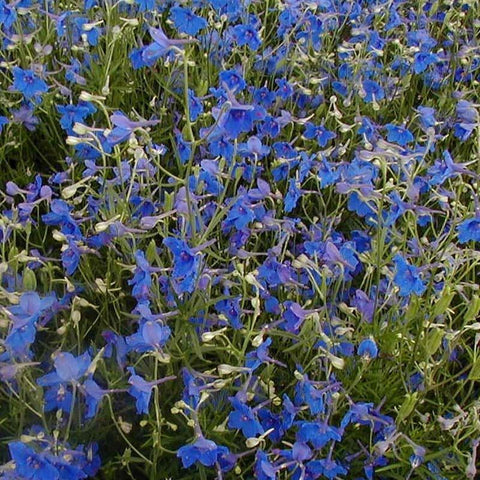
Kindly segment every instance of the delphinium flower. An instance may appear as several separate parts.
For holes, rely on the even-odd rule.
[[[138,332],[126,338],[126,343],[130,349],[141,353],[151,351],[161,351],[170,337],[171,331],[169,327],[154,320],[141,321]]]
[[[36,127],[40,122],[39,118],[34,115],[34,110],[33,106],[28,104],[24,104],[17,109],[12,109],[11,112],[13,118],[13,122],[25,126],[26,129],[30,131],[35,131]]]
[[[9,480],[79,480],[83,478],[94,477],[97,473],[101,465],[97,444],[93,443],[86,446],[80,445],[76,448],[72,448],[69,444],[51,436],[39,426],[33,426],[21,440],[12,441],[8,445],[9,451],[12,461],[6,464],[4,468],[0,467],[0,477]]]
[[[135,129],[154,126],[158,124],[160,120],[151,120],[131,121],[122,111],[117,111],[109,117],[114,127],[106,136],[108,143],[112,146],[116,145],[128,139]]]
[[[319,420],[315,421],[297,421],[298,429],[296,435],[297,441],[304,442],[309,442],[316,449],[321,449],[331,441],[341,441],[343,434],[342,430],[337,427],[329,425],[326,420]]]
[[[130,55],[134,68],[140,68],[146,66],[153,66],[157,60],[166,55],[174,49],[178,49],[191,41],[184,39],[172,39],[168,38],[160,27],[149,27],[149,32],[152,38],[153,42],[139,50],[136,50]]]
[[[336,138],[336,134],[333,132],[327,129],[322,125],[318,126],[312,123],[308,122],[305,125],[304,137],[308,139],[316,139],[320,147],[326,147],[328,143],[332,140]]]
[[[251,24],[240,24],[233,27],[232,35],[237,45],[241,47],[247,45],[252,51],[258,50],[261,44],[261,40],[255,27]]]
[[[178,31],[184,33],[194,36],[198,34],[199,31],[207,27],[207,21],[203,18],[195,14],[190,9],[175,5],[175,6],[170,9],[170,17]]]
[[[373,80],[364,80],[362,86],[365,93],[364,100],[369,103],[373,103],[385,98],[385,92],[383,88],[380,84]]]
[[[458,235],[458,239],[460,243],[466,243],[470,241],[474,241],[475,242],[480,241],[480,216],[473,216],[475,217],[468,218],[461,222],[457,227]]]
[[[478,128],[479,119],[478,106],[466,100],[459,100],[456,107],[457,117],[458,121],[454,124],[454,135],[462,141],[466,141],[470,137],[473,132],[475,128]]]
[[[77,388],[82,378],[86,375],[91,363],[91,358],[88,352],[78,357],[74,357],[70,352],[61,352],[56,355],[54,362],[55,371],[47,374],[37,379],[37,384],[43,387],[48,387],[45,396],[47,401],[46,410],[61,409],[66,412],[70,413],[72,401],[72,388]]]
[[[408,296],[413,293],[417,295],[423,294],[426,289],[426,286],[420,277],[418,268],[407,263],[407,261],[398,253],[393,259],[396,268],[396,272],[394,278],[394,282],[399,288],[399,296]]]
[[[255,473],[256,477],[260,480],[276,480],[279,469],[274,466],[269,460],[266,453],[261,450],[257,450],[256,456],[255,469]]]
[[[174,376],[165,377],[157,380],[147,381],[142,377],[136,373],[134,367],[127,367],[127,369],[131,375],[128,381],[131,386],[128,390],[129,394],[133,396],[136,400],[136,409],[138,414],[148,414],[149,410],[149,406],[153,388],[167,381],[177,378]]]
[[[378,356],[378,348],[373,338],[368,338],[361,341],[359,345],[357,350],[357,354],[367,360],[374,359]]]
[[[387,124],[385,127],[388,133],[387,137],[388,141],[397,143],[402,146],[405,146],[410,143],[413,142],[414,138],[412,134],[409,130],[404,127],[392,124]]]
[[[168,247],[173,256],[173,276],[178,293],[190,293],[194,291],[196,281],[199,275],[202,255],[196,250],[190,248],[184,240],[183,240],[170,237],[163,240],[164,245]]]
[[[150,289],[152,285],[152,273],[154,270],[147,260],[143,251],[137,250],[135,254],[136,267],[134,271],[134,277],[128,281],[129,285],[133,286],[132,291],[132,295],[140,302],[148,300],[151,294]]]
[[[43,222],[47,225],[61,225],[61,232],[66,235],[70,235],[74,238],[78,239],[82,239],[82,234],[77,223],[71,214],[73,207],[63,200],[57,199],[51,201],[50,212],[42,216]]]
[[[48,86],[45,81],[36,74],[33,70],[27,69],[25,70],[19,67],[14,67],[13,70],[14,81],[11,89],[22,93],[26,100],[31,100],[38,101],[43,93],[48,92]]]
[[[79,123],[84,124],[86,117],[87,117],[93,114],[97,111],[96,107],[90,102],[79,102],[78,105],[71,104],[67,105],[57,105],[56,108],[58,112],[62,115],[60,122],[61,127],[69,134],[73,134],[73,127],[75,123]]]
[[[427,172],[431,178],[427,181],[431,185],[442,185],[447,179],[456,177],[456,176],[464,174],[472,177],[476,177],[476,174],[467,168],[468,163],[456,163],[449,152],[445,150],[442,156],[442,160],[435,160],[434,164],[429,168]]]
[[[236,397],[233,397],[229,399],[234,409],[229,415],[228,426],[231,428],[240,429],[247,439],[255,437],[264,433],[263,427],[262,426],[256,417],[255,410],[250,407]]]
[[[148,12],[154,10],[156,0],[135,0],[135,2],[138,6],[139,11],[142,12]]]
[[[185,445],[178,450],[177,455],[181,460],[184,468],[188,468],[197,462],[210,468],[220,461],[220,457],[228,455],[229,451],[227,447],[217,445],[214,441],[209,440],[202,436],[199,436],[193,444]]]
[[[11,358],[20,360],[31,358],[30,346],[34,343],[37,331],[37,326],[41,318],[54,303],[56,299],[54,294],[42,298],[35,292],[24,292],[20,298],[19,304],[11,306],[7,311],[10,318],[10,327],[7,335],[3,343],[6,348],[5,352],[0,355],[0,361],[6,360]]]
[[[245,364],[246,367],[253,370],[257,369],[260,365],[266,363],[270,363],[275,364],[282,367],[286,367],[285,364],[269,356],[268,350],[272,342],[272,338],[268,338],[263,340],[259,346],[254,350],[247,353],[245,359],[246,359]]]

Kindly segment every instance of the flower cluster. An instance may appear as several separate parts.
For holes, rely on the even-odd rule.
[[[167,478],[354,479],[475,478],[479,430],[478,385],[480,370],[478,351],[480,205],[478,195],[480,149],[478,7],[473,1],[337,0],[181,0],[81,1],[0,0],[0,73],[4,86],[0,91],[0,299],[0,479]]]

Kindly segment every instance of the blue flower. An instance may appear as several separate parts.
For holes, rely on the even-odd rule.
[[[44,93],[48,91],[48,86],[44,80],[39,77],[31,70],[24,70],[19,67],[14,67],[13,69],[14,81],[12,86],[13,90],[20,91],[24,96],[28,100],[40,96]]]
[[[296,436],[297,441],[304,442],[310,442],[315,449],[321,449],[330,441],[341,441],[342,437],[342,430],[336,427],[331,426],[325,421],[310,422],[302,421],[297,423],[299,427]]]
[[[140,376],[136,374],[133,367],[127,367],[127,369],[131,375],[128,381],[131,386],[128,391],[136,400],[136,405],[137,413],[140,414],[144,413],[148,415],[150,401],[153,387],[156,384],[153,382],[148,382]]]
[[[222,446],[218,446],[215,442],[206,439],[201,435],[193,444],[182,446],[177,453],[177,457],[181,459],[184,468],[188,468],[197,462],[209,467],[214,465],[218,462],[220,457],[225,456],[229,454],[229,448]]]
[[[402,146],[406,146],[409,143],[413,142],[414,138],[412,134],[409,130],[404,127],[399,126],[392,124],[388,124],[385,126],[388,132],[387,137],[388,142],[394,142]]]
[[[321,460],[317,462],[322,466],[323,472],[322,470],[322,475],[326,477],[327,479],[332,480],[336,479],[340,475],[346,475],[349,471],[339,463],[334,461],[329,458]]]
[[[203,18],[195,14],[189,9],[181,7],[176,5],[170,9],[170,17],[173,22],[175,26],[180,32],[195,36],[201,30],[207,27],[207,21]]]
[[[253,127],[254,117],[252,109],[241,108],[237,108],[231,107],[228,111],[223,118],[221,124],[227,134],[232,138],[236,138],[243,132],[250,132]]]
[[[264,363],[272,363],[276,364],[280,366],[286,367],[286,365],[274,359],[268,355],[268,348],[272,342],[272,338],[268,338],[259,345],[256,350],[247,353],[246,356],[245,366],[253,371],[254,370]]]
[[[295,385],[295,395],[294,399],[297,406],[306,404],[310,409],[311,413],[315,415],[322,413],[323,414],[325,410],[324,393],[316,388],[308,377],[304,375],[303,379]]]
[[[414,72],[418,74],[424,72],[430,65],[434,64],[438,60],[437,56],[431,53],[427,52],[417,52],[414,56],[414,61],[413,66]]]
[[[150,288],[152,284],[151,272],[154,271],[146,259],[143,251],[137,250],[135,253],[136,267],[134,271],[134,277],[128,281],[128,285],[133,285],[132,294],[138,301],[145,300],[150,297]]]
[[[235,410],[229,414],[228,427],[233,428],[240,429],[246,438],[256,437],[258,435],[264,433],[263,427],[258,420],[253,410],[235,397],[231,397],[230,401]]]
[[[170,376],[149,382],[140,376],[136,374],[134,367],[127,367],[128,371],[131,375],[128,382],[131,386],[128,390],[129,394],[136,398],[136,405],[137,413],[140,414],[144,413],[148,415],[150,401],[153,388],[167,381],[175,379],[175,376]]]
[[[96,107],[92,104],[88,102],[81,102],[77,105],[72,104],[63,106],[64,105],[58,105],[56,108],[58,112],[62,115],[60,122],[61,127],[69,133],[72,133],[72,128],[75,123],[83,123],[86,117],[93,114],[97,111]]]
[[[293,333],[298,334],[302,325],[302,324],[309,312],[303,309],[298,303],[291,301],[286,301],[283,303],[284,309],[283,315],[284,322],[280,323],[280,327],[289,332]]]
[[[276,79],[275,82],[278,87],[278,89],[276,93],[281,99],[286,100],[292,96],[293,94],[293,89],[292,85],[285,79],[283,78],[281,79]]]
[[[222,300],[216,303],[215,307],[218,312],[223,314],[228,320],[233,328],[237,330],[241,329],[243,326],[241,319],[242,310],[241,309],[241,297],[231,298]]]
[[[155,321],[149,320],[141,324],[138,332],[126,338],[126,343],[131,349],[141,353],[156,350],[161,350],[165,345],[170,336],[171,332],[170,328],[168,326],[164,326]]]
[[[256,454],[255,469],[255,478],[259,480],[277,480],[277,470],[274,466],[268,459],[266,453],[261,450],[257,450]]]
[[[157,28],[149,27],[149,32],[154,42],[139,50],[135,50],[132,52],[130,57],[135,68],[139,68],[143,66],[153,66],[156,61],[163,56],[164,56],[174,47],[178,48],[190,42],[189,40],[183,39],[171,39],[167,37],[161,28]]]
[[[312,139],[316,138],[318,143],[320,147],[326,147],[329,141],[336,138],[336,134],[333,132],[327,129],[322,125],[318,126],[308,122],[305,125],[304,137],[308,139]]]
[[[36,326],[40,318],[55,301],[55,295],[50,295],[42,299],[36,292],[24,292],[20,298],[19,305],[10,306],[9,311],[12,316],[10,331],[5,339],[4,343],[8,350],[0,358],[12,356],[17,359],[27,358],[31,355],[30,348],[36,337]]]
[[[302,191],[297,185],[297,181],[293,178],[291,178],[288,183],[288,188],[287,193],[284,200],[284,211],[287,213],[291,212],[296,206],[298,201],[302,195]]]
[[[358,347],[357,352],[358,355],[366,359],[375,359],[378,355],[378,348],[375,342],[371,337],[366,339],[362,340]]]
[[[91,363],[91,358],[88,352],[86,352],[80,356],[74,357],[70,352],[61,352],[56,355],[54,362],[55,371],[45,375],[37,379],[37,384],[41,386],[46,386],[57,385],[61,383],[71,383],[76,384],[80,378],[85,375]]]
[[[367,103],[371,103],[375,101],[381,100],[385,97],[385,93],[383,88],[376,82],[371,80],[365,80],[363,83],[363,89],[365,93],[364,99]]]
[[[44,399],[45,404],[44,409],[47,412],[54,410],[61,410],[69,414],[71,410],[72,398],[72,394],[70,390],[66,385],[62,384],[58,384],[47,388],[45,392]]]
[[[240,24],[233,27],[233,36],[238,46],[243,46],[247,45],[251,50],[256,50],[261,46],[261,41],[255,28],[251,25]]]
[[[240,73],[234,69],[229,70],[225,70],[220,72],[219,76],[220,84],[225,87],[233,93],[241,91],[246,87],[246,83],[244,79]]]
[[[9,122],[8,118],[4,116],[0,116],[0,133],[2,132],[3,128],[3,126],[8,124]]]
[[[23,443],[18,441],[9,443],[9,451],[15,465],[15,472],[23,478],[30,480],[56,480],[60,479],[58,470],[53,466],[45,455],[38,454],[31,448]]]
[[[87,379],[82,386],[82,392],[85,397],[85,402],[87,407],[87,411],[84,418],[88,419],[92,418],[96,415],[101,401],[108,391],[102,389],[95,381],[91,379]]]
[[[174,258],[173,274],[173,278],[178,281],[179,293],[187,292],[192,293],[195,286],[195,282],[198,277],[200,265],[201,256],[190,248],[184,240],[168,237],[163,240],[164,245],[168,247],[172,253]]]
[[[138,5],[140,13],[141,12],[148,12],[153,10],[154,9],[156,0],[135,0],[136,4]]]
[[[394,283],[400,288],[399,293],[400,296],[408,296],[413,293],[420,295],[427,289],[420,277],[419,274],[418,268],[408,264],[401,255],[398,254],[392,259],[396,267],[396,273],[394,277]]]
[[[197,119],[203,111],[203,104],[202,104],[200,99],[195,96],[193,91],[190,88],[188,92],[189,106],[190,120],[193,122],[197,120]]]
[[[66,235],[71,235],[76,238],[81,238],[82,236],[80,229],[70,213],[72,209],[64,200],[56,199],[51,202],[49,213],[42,215],[43,222],[47,225],[61,225],[61,232]]]
[[[222,225],[224,232],[228,231],[233,227],[238,230],[242,230],[246,228],[249,223],[255,219],[255,215],[251,206],[247,203],[245,198],[241,198],[236,202],[229,211],[225,220]]]
[[[276,95],[266,87],[262,87],[254,89],[253,97],[254,101],[259,104],[267,108],[268,108],[274,104]]]
[[[77,269],[79,264],[82,251],[77,245],[77,242],[73,241],[68,241],[68,247],[62,251],[61,258],[63,266],[67,275],[72,275]]]
[[[434,127],[437,123],[435,116],[436,112],[434,108],[424,106],[420,106],[416,109],[419,114],[419,121],[423,129],[428,129],[426,128]]]
[[[466,243],[470,241],[480,241],[480,217],[476,216],[465,220],[457,226],[458,238],[460,243]]]

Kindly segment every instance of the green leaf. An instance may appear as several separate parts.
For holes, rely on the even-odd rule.
[[[37,287],[37,282],[35,273],[30,269],[26,267],[23,274],[23,286],[25,290],[30,291],[35,291]]]
[[[469,380],[480,380],[480,356],[478,357],[477,357],[475,361],[474,361],[468,377]]]
[[[464,318],[465,322],[468,323],[477,318],[480,310],[480,297],[477,295],[473,295],[473,297],[468,308]]]
[[[426,343],[425,348],[427,354],[431,356],[435,354],[439,348],[441,344],[444,334],[443,330],[439,328],[433,328],[427,335]]]
[[[405,399],[400,408],[397,415],[397,423],[401,423],[412,413],[417,402],[418,392],[415,392],[411,394],[406,394]]]
[[[446,287],[442,294],[442,296],[436,303],[433,310],[433,317],[436,317],[443,314],[448,308],[454,296],[455,296],[455,292],[451,292],[449,287]]]

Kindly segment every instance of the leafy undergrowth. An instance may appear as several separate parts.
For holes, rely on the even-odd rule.
[[[480,208],[478,197],[480,167],[478,1],[202,0],[176,2],[151,0],[107,1],[0,0],[0,175],[1,203],[0,226],[0,478],[5,480],[150,479],[451,479],[476,479],[476,450],[480,440],[479,264]]]

